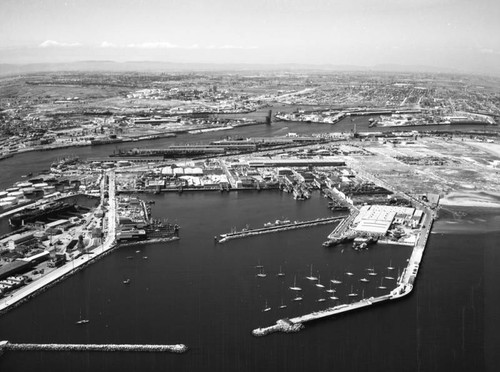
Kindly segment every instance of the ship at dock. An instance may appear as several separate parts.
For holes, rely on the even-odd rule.
[[[69,212],[78,212],[79,207],[75,205],[62,202],[53,202],[40,206],[31,207],[24,209],[24,210],[13,215],[9,220],[9,224],[14,228],[18,228],[28,223],[31,223],[42,220],[55,217],[59,214]]]

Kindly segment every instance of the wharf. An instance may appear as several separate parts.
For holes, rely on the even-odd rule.
[[[219,243],[222,243],[232,239],[240,238],[257,235],[277,232],[308,227],[333,223],[344,219],[345,216],[336,217],[318,218],[318,219],[307,221],[297,222],[282,224],[260,228],[254,229],[249,229],[231,233],[221,234],[218,240]]]
[[[69,351],[96,352],[96,351],[103,352],[163,352],[184,353],[188,350],[187,346],[183,344],[166,345],[154,344],[30,344],[32,343],[19,344],[11,343],[7,341],[2,341],[0,344],[0,355],[5,351],[61,351],[65,352]]]
[[[116,233],[116,206],[115,191],[116,189],[114,172],[109,172],[109,190],[109,207],[107,215],[107,222],[108,227],[107,236],[105,240],[99,247],[94,249],[91,253],[87,253],[78,258],[71,261],[36,280],[20,288],[13,293],[0,299],[0,314],[18,305],[32,297],[48,287],[57,283],[65,278],[112,251],[117,246],[115,241]],[[104,181],[105,177],[103,177],[103,181],[101,185],[104,191]]]

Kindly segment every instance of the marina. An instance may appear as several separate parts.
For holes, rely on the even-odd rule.
[[[274,326],[253,329],[252,334],[255,336],[262,336],[279,331],[287,333],[296,332],[304,327],[304,323],[330,317],[339,314],[363,308],[386,301],[397,299],[407,295],[412,291],[423,255],[433,222],[433,212],[429,209],[425,209],[424,219],[421,230],[407,265],[397,280],[397,287],[390,292],[390,294],[374,297],[364,298],[364,292],[361,300],[347,304],[342,304],[319,311],[288,319],[279,319]],[[353,291],[353,285],[348,297],[358,297],[358,293]],[[369,280],[362,277],[359,281],[368,282]],[[312,266],[311,268],[311,278],[312,276]],[[346,275],[353,274],[348,272]],[[375,274],[372,270],[370,273]]]

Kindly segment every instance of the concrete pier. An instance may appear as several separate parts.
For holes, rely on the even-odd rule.
[[[188,349],[187,346],[183,344],[166,345],[152,344],[37,344],[25,343],[19,344],[2,341],[0,344],[0,353],[7,351],[61,351],[63,352],[68,351],[75,352],[75,351],[90,352],[161,352],[185,353]]]
[[[218,242],[221,243],[225,242],[231,239],[241,238],[256,235],[290,230],[294,229],[303,228],[319,225],[328,224],[343,220],[346,216],[342,216],[338,217],[334,217],[320,218],[314,220],[282,224],[266,227],[254,229],[243,230],[238,232],[223,234],[220,235]]]

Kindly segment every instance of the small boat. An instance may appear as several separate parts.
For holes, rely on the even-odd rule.
[[[332,288],[332,282],[330,282],[330,288],[325,291],[328,293],[334,293],[336,292],[335,289]]]
[[[336,284],[341,284],[342,282],[342,281],[334,279],[330,280],[331,283]]]
[[[76,324],[80,325],[81,324],[85,324],[89,323],[89,320],[87,319],[82,319],[77,321],[76,320]]]
[[[293,297],[293,301],[302,301],[303,299],[303,298],[297,295],[294,299]]]
[[[380,283],[380,285],[376,288],[383,290],[387,288],[387,287],[383,285],[383,279],[384,279],[382,276]]]
[[[268,307],[267,300],[266,300],[264,309],[261,311],[266,312],[267,312],[271,310],[271,309],[272,308]]]
[[[395,278],[391,276],[386,276],[383,278],[390,280],[394,280]]]
[[[306,279],[313,281],[319,280],[318,279],[318,278],[313,276],[312,272],[313,266],[311,263],[310,272],[310,276],[307,276]]]
[[[361,278],[359,281],[366,283],[370,281],[366,278]]]
[[[339,298],[335,296],[330,296],[329,298],[332,300],[338,300]]]
[[[321,298],[316,301],[318,302],[324,302],[327,300],[325,298]]]
[[[370,271],[368,274],[368,275],[373,276],[377,276],[377,273],[373,271]]]
[[[318,281],[315,285],[320,288],[324,288],[324,284],[323,286],[320,282],[320,276],[318,276]]]
[[[129,284],[130,283],[130,279],[126,278],[128,279],[123,280],[123,284]]]
[[[393,270],[396,268],[392,267],[392,260],[390,260],[389,266],[386,268],[389,270]]]
[[[296,276],[294,276],[294,283],[292,287],[288,287],[292,290],[296,291],[300,291],[302,290],[301,288],[296,286]]]
[[[279,277],[284,277],[285,275],[286,274],[282,272],[282,269],[280,265],[280,269],[277,275]]]
[[[141,251],[140,250],[136,250],[136,253],[140,253]]]
[[[285,305],[282,298],[281,300],[281,305],[278,307],[281,309],[283,309],[287,307],[286,303]]]
[[[353,286],[351,286],[351,292],[347,295],[350,297],[354,297],[358,296],[358,294],[353,292]]]
[[[148,259],[148,256],[143,256],[143,259]]]
[[[344,273],[349,276],[353,276],[354,274],[353,273],[348,271],[349,272]]]
[[[264,271],[263,266],[260,270],[260,271],[257,275],[257,277],[263,278],[267,276],[268,275],[264,273]]]

